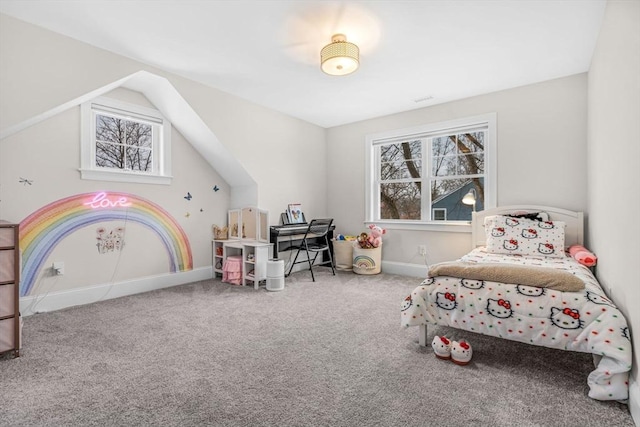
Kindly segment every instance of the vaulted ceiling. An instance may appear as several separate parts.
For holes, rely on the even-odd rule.
[[[207,1],[197,0],[112,1],[104,0],[1,0],[0,12],[194,80],[325,128],[588,71],[606,5],[606,0],[545,0],[353,1],[290,1],[268,0]],[[338,77],[325,75],[319,68],[319,52],[335,33],[343,33],[360,47],[361,68],[352,75]]]

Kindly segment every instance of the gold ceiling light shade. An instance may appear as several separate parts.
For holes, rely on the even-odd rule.
[[[359,66],[359,50],[358,46],[352,43],[348,42],[344,34],[336,34],[332,36],[332,42],[324,47],[321,51],[321,68],[326,74],[340,76],[349,74],[357,70]]]

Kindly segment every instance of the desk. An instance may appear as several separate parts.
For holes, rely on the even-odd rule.
[[[273,259],[278,259],[278,253],[281,251],[290,250],[292,246],[299,244],[302,240],[308,227],[308,224],[290,224],[292,225],[270,226],[270,241],[273,246]],[[329,229],[328,236],[330,248],[333,257],[333,245],[332,247],[333,231],[335,230],[335,226],[333,223]]]

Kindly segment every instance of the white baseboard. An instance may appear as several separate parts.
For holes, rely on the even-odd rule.
[[[58,310],[73,306],[88,304],[104,300],[116,298],[198,281],[212,279],[212,267],[204,267],[187,271],[145,277],[114,283],[102,284],[98,285],[48,293],[44,295],[30,296],[20,298],[20,309],[22,316],[28,316],[33,314]]]
[[[421,278],[423,279],[427,277],[427,273],[428,269],[426,265],[414,264],[398,262],[384,261],[383,259],[381,268],[384,273],[401,275],[405,276]]]
[[[636,426],[640,426],[640,383],[632,378],[630,376],[629,383],[629,400],[628,404],[630,412]]]
[[[426,278],[428,268],[423,265],[398,262],[382,261],[381,266],[381,271],[388,274],[395,274],[399,275],[419,278],[423,279]],[[308,265],[304,264],[296,264],[291,272],[295,272],[304,270],[308,270]],[[289,271],[288,270],[287,258],[280,257],[279,259],[285,259],[285,272]]]

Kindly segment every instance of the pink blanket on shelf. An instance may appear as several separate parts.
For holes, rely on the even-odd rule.
[[[222,281],[226,283],[237,285],[242,285],[242,258],[239,256],[228,256],[224,262],[223,269],[223,274]]]

